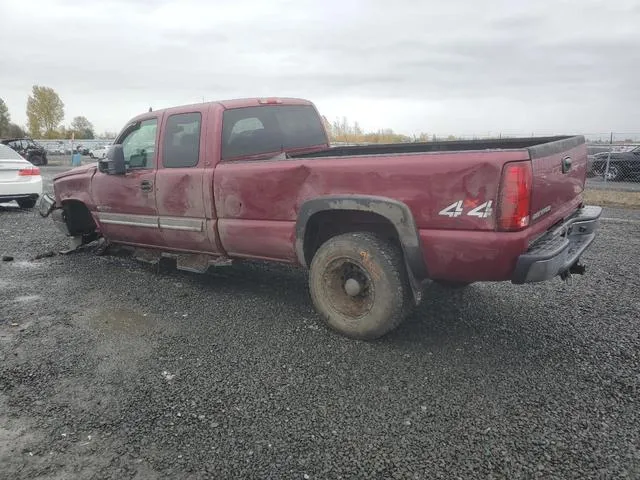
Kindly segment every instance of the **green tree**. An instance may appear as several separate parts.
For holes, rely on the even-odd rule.
[[[71,123],[71,128],[75,133],[75,137],[79,139],[93,139],[95,135],[94,132],[94,128],[92,124],[86,117],[82,116],[76,116]]]
[[[32,88],[32,95],[29,96],[27,102],[27,110],[28,126],[31,136],[35,137],[39,137],[43,135],[47,138],[53,138],[56,130],[64,118],[64,104],[53,88],[35,85]]]
[[[23,128],[18,125],[14,123],[10,123],[8,127],[7,132],[5,136],[9,138],[22,138],[26,136],[26,132]]]
[[[10,116],[7,105],[1,97],[0,100],[0,137],[4,136],[8,136],[8,132],[10,124]]]

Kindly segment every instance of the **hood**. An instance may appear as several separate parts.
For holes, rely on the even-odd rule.
[[[61,173],[55,176],[53,180],[56,180],[74,175],[85,174],[96,170],[96,165],[81,165],[83,166],[76,167],[69,170]]]

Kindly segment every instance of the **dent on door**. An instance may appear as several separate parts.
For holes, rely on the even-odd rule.
[[[158,226],[157,214],[154,189],[144,186],[150,184],[152,187],[155,174],[154,170],[129,171],[126,175],[110,175],[97,172],[92,185],[93,195],[96,202],[97,218],[100,223],[103,235],[112,241],[149,245],[161,245],[162,242]]]

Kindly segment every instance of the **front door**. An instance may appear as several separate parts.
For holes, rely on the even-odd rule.
[[[127,169],[125,175],[112,175],[97,171],[92,180],[92,195],[96,205],[96,213],[103,235],[111,241],[144,246],[159,246],[163,244],[162,236],[159,230],[155,182],[157,162],[158,128],[159,118],[151,117],[132,124],[115,143],[122,143]]]

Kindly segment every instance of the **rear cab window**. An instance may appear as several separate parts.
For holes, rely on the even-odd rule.
[[[267,153],[272,153],[322,145],[327,143],[326,135],[319,116],[312,105],[267,105],[265,106],[247,107],[225,110],[223,114],[222,143],[221,158],[225,160]]]
[[[195,167],[198,163],[199,159],[202,116],[198,111],[193,113],[188,113],[174,114],[169,116],[166,123],[163,143],[162,164],[164,168],[184,168]]]

